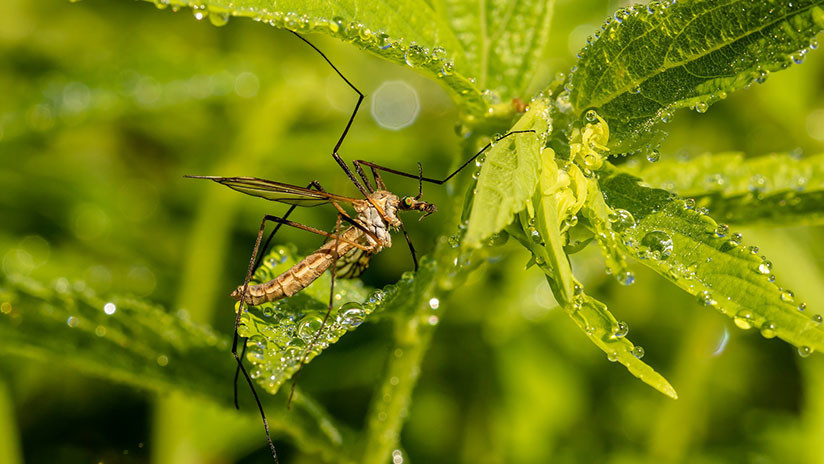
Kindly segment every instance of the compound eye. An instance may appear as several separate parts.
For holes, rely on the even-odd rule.
[[[402,201],[407,207],[411,207],[413,203],[413,199],[410,197],[404,197]]]

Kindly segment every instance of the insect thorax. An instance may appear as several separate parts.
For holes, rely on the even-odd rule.
[[[397,215],[399,200],[398,196],[386,191],[379,190],[369,195],[369,198],[379,207],[383,210],[390,224],[386,223],[378,210],[368,201],[364,200],[355,204],[354,207],[358,214],[357,221],[367,230],[373,233],[378,239],[378,247],[391,247],[392,243],[390,233],[390,229],[396,229],[400,226],[401,222]],[[370,243],[374,241],[372,237],[367,236]]]

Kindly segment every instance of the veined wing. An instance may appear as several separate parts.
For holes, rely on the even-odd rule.
[[[372,254],[364,250],[358,248],[354,248],[336,261],[336,276],[340,278],[350,279],[359,277],[366,269],[369,265]]]
[[[358,201],[355,199],[288,184],[262,179],[250,177],[187,176],[184,177],[212,180],[240,192],[270,200],[288,204],[309,207],[321,205],[333,201],[348,203]]]

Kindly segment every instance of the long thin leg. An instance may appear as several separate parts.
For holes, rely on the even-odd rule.
[[[320,327],[307,347],[304,351],[297,370],[292,378],[292,382],[289,395],[287,402],[287,408],[290,408],[291,403],[294,393],[299,375],[305,363],[308,356],[325,328],[333,307],[335,282],[336,278],[336,265],[332,265],[330,268],[331,275],[330,296],[328,307]],[[333,261],[336,262],[339,258],[338,252],[341,222],[342,216],[338,215],[336,223],[336,242],[333,248]]]
[[[414,267],[414,271],[418,271],[418,263],[415,250],[411,240],[408,235],[405,227],[402,222],[400,226],[402,231],[409,248],[413,261]]]
[[[280,229],[283,224],[277,223],[274,228],[268,236],[257,258],[254,269],[258,268],[267,252],[271,241],[275,235]],[[238,393],[238,389],[237,384],[240,372],[240,368],[239,365],[236,369],[234,376],[234,392],[233,396],[235,408],[239,410]],[[307,185],[306,189],[314,188],[322,192],[326,192],[315,179]],[[298,205],[291,205],[282,218],[286,220]],[[243,346],[241,354],[241,359],[243,359],[246,352],[248,339],[243,338]]]
[[[364,99],[364,94],[338,70],[328,57],[314,45],[296,32],[290,31],[301,40],[307,44],[318,53],[343,80],[352,89],[359,95],[354,109],[339,139],[334,147],[332,154],[333,158],[339,165],[364,197],[379,214],[383,220],[387,223],[391,222],[382,207],[373,200],[369,195],[371,188],[367,180],[364,178],[364,184],[361,184],[340,156],[338,152],[345,138]],[[362,172],[358,173],[364,177]]]
[[[263,218],[255,243],[241,294],[241,297],[235,321],[232,349],[232,353],[236,361],[239,368],[247,382],[251,390],[263,422],[267,440],[275,462],[275,464],[278,464],[277,454],[271,437],[269,427],[262,404],[254,387],[254,383],[243,365],[242,360],[237,351],[239,337],[238,330],[241,318],[244,308],[245,297],[248,290],[249,281],[251,280],[253,268],[267,220],[267,216]]]
[[[254,386],[253,382],[242,362],[242,356],[238,354],[238,347],[239,337],[238,332],[241,316],[245,308],[245,299],[260,246],[262,238],[267,222],[271,221],[280,224],[287,225],[335,239],[337,243],[344,240],[339,236],[341,216],[338,214],[338,221],[337,234],[331,234],[324,231],[307,226],[275,216],[266,215],[263,219],[258,233],[256,239],[246,276],[241,293],[239,307],[236,315],[233,338],[232,353],[236,361],[238,368],[247,382],[251,390],[262,419],[268,442],[274,459],[276,464],[278,463],[277,455],[271,437],[268,424],[262,404]],[[361,245],[346,241],[366,251],[369,249]],[[335,253],[337,253],[337,244],[335,248]]]
[[[335,160],[341,167],[365,198],[368,198],[368,189],[360,183],[339,155],[338,152],[349,130],[353,123],[355,117],[364,98],[364,94],[342,74],[340,70],[332,63],[327,56],[314,45],[302,36],[293,31],[289,31],[291,32],[317,52],[344,81],[347,85],[357,93],[358,99],[354,109],[339,139],[335,145],[333,150],[332,155]]]
[[[427,182],[439,185],[443,184],[451,179],[478,157],[499,141],[514,134],[530,133],[534,133],[534,130],[525,130],[523,131],[512,131],[491,142],[486,145],[478,152],[467,160],[453,172],[441,180],[425,177],[423,177],[421,173],[415,174],[408,173],[383,166],[377,164],[372,162],[361,160],[357,160],[353,162],[356,166],[361,164],[369,167],[375,170],[379,170],[409,178],[417,179],[421,182]]]

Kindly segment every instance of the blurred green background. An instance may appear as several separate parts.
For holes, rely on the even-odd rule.
[[[284,208],[182,175],[251,175],[297,184],[318,180],[329,192],[355,193],[329,155],[356,98],[324,62],[291,34],[248,20],[234,19],[222,27],[194,19],[190,11],[157,10],[151,3],[122,0],[5,0],[0,18],[0,254],[3,275],[22,274],[44,282],[81,280],[100,294],[128,294],[178,310],[229,335],[233,318],[230,290],[241,281],[262,214],[281,214]],[[440,305],[444,314],[422,369],[402,443],[411,463],[680,462],[824,463],[824,362],[819,354],[801,360],[791,346],[740,329],[639,265],[636,284],[625,289],[604,274],[602,261],[594,247],[576,256],[573,265],[591,293],[630,325],[633,341],[646,347],[646,361],[669,378],[681,397],[672,402],[608,361],[555,305],[541,272],[523,269],[529,256],[515,245],[498,248],[489,261]],[[58,362],[3,356],[0,367],[0,461],[89,463],[198,462],[271,462],[259,424],[174,395],[157,395],[84,374]],[[458,114],[446,93],[433,82],[326,37],[309,36],[368,97],[340,154],[346,159],[362,158],[412,172],[419,160],[428,176],[445,174],[461,159],[460,139],[453,129]],[[824,56],[813,51],[804,64],[771,76],[767,83],[732,95],[705,115],[679,112],[661,151],[664,159],[736,149],[754,156],[775,152],[820,153],[824,147]],[[304,370],[300,383],[342,422],[359,430],[390,344],[386,325],[367,325],[335,345]],[[738,229],[748,244],[756,244],[775,264],[776,275],[819,313],[824,299],[822,228]],[[554,73],[567,70],[586,39],[623,1],[567,0],[556,2],[551,45],[534,85],[538,91]],[[461,195],[465,181],[450,187],[426,186],[424,197],[444,207],[422,222],[409,221],[410,235],[422,254],[433,248],[437,235],[454,233],[450,195]],[[412,266],[407,250],[400,244],[377,257],[363,279],[375,286],[391,283]],[[284,229],[277,240],[307,251],[319,245],[317,236]],[[299,210],[295,219],[324,229],[335,223],[327,209]],[[276,440],[284,463],[317,462],[286,441]],[[416,183],[391,178],[392,189],[415,193]],[[398,131],[382,127],[399,121],[412,122]],[[226,396],[231,395],[231,372],[226,372]]]

